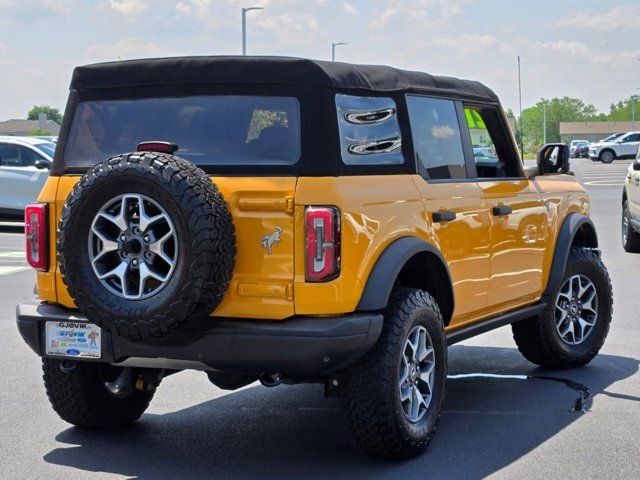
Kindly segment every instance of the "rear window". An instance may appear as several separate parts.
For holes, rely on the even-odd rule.
[[[178,155],[197,165],[288,165],[296,163],[301,155],[299,102],[294,97],[215,96],[198,96],[177,98],[156,98],[129,100],[88,101],[80,103],[76,109],[64,153],[66,166],[89,167],[119,153],[134,151],[139,143],[145,141],[166,141],[175,143],[179,146]]]

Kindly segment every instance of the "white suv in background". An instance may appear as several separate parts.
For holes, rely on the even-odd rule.
[[[30,137],[0,136],[0,218],[22,220],[25,206],[35,201],[48,176],[56,145],[55,143],[46,140]]]
[[[635,158],[640,145],[640,131],[634,131],[625,134],[612,141],[593,145],[589,147],[589,157],[593,160],[598,160],[604,163],[611,163],[614,159]]]

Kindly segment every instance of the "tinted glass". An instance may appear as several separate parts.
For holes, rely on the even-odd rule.
[[[296,163],[300,156],[300,113],[297,99],[289,97],[210,96],[176,98],[160,98],[82,102],[76,109],[64,155],[68,166],[91,166],[113,155],[135,150],[139,142],[154,140],[173,142],[179,146],[178,155],[198,165],[284,165]]]
[[[53,158],[55,152],[56,144],[52,142],[49,142],[45,143],[35,144],[34,147],[43,152],[50,157]]]
[[[466,178],[466,171],[462,140],[454,101],[409,95],[407,99],[407,103],[411,125],[413,143],[417,159],[426,170],[430,179]]]
[[[345,164],[356,165],[398,164],[404,163],[401,147],[401,135],[395,102],[392,98],[376,97],[365,97],[337,94],[336,101],[340,138],[342,159]]]
[[[39,155],[27,147],[11,144],[0,144],[0,165],[12,167],[22,167],[33,166]]]

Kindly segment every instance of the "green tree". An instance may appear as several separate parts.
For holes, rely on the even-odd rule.
[[[29,136],[51,136],[51,132],[49,130],[33,129],[34,130],[30,130],[27,134]]]
[[[59,124],[63,123],[62,122],[62,115],[58,109],[47,105],[42,105],[38,106],[34,106],[28,113],[27,120],[38,120],[39,114],[43,113],[47,115],[47,118],[54,121]]]
[[[525,150],[535,151],[538,147],[542,145],[544,137],[543,124],[543,110],[546,105],[546,139],[548,143],[553,142],[560,142],[560,135],[559,126],[560,122],[568,122],[589,121],[597,119],[598,114],[595,108],[592,104],[585,104],[582,100],[565,96],[561,98],[542,99],[534,106],[523,110],[522,115],[522,126],[524,138]]]
[[[633,95],[628,98],[611,105],[609,114],[606,115],[606,120],[611,121],[631,121],[633,118],[634,103],[635,105],[635,116],[636,120],[640,118],[640,95]]]

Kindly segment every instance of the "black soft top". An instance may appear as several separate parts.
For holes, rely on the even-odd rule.
[[[239,84],[310,85],[340,89],[377,91],[382,92],[410,91],[470,97],[476,99],[497,102],[498,98],[492,90],[478,82],[442,76],[435,76],[421,72],[402,70],[387,66],[363,65],[288,57],[200,56],[146,59],[100,63],[77,67],[74,71],[70,88],[76,91],[110,88],[190,84]]]

